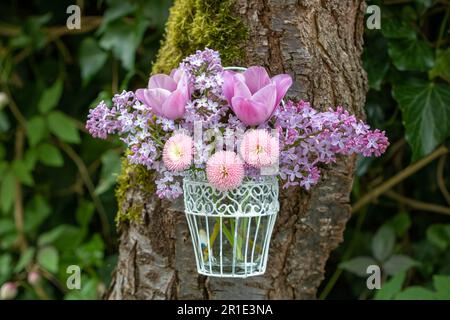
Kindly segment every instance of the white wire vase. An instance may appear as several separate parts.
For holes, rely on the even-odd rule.
[[[218,191],[207,182],[204,172],[191,172],[184,177],[183,184],[185,212],[193,244],[198,273],[208,276],[221,277],[233,277],[244,278],[263,274],[266,269],[270,240],[279,207],[278,196],[279,192],[277,179],[273,176],[263,176],[259,178],[246,178],[241,186],[235,189],[225,192]]]

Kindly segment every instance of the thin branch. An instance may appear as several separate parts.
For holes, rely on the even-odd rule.
[[[10,91],[8,86],[4,84],[3,89],[8,97],[8,101],[7,105],[19,124],[21,125],[24,131],[26,131],[27,126],[27,122],[25,117],[22,114],[19,108],[15,102]]]
[[[22,193],[22,185],[18,178],[15,178],[15,202],[14,213],[15,223],[18,235],[18,240],[21,251],[24,251],[27,247],[27,241],[25,236],[24,227],[24,215]],[[22,127],[18,127],[16,131],[15,148],[15,160],[21,160],[23,156],[24,136],[24,131]]]
[[[389,190],[385,192],[385,196],[386,196],[394,200],[404,204],[414,209],[419,210],[427,211],[437,213],[448,215],[450,215],[450,208],[430,203],[424,202],[410,198],[406,197],[391,190]]]
[[[95,192],[95,187],[91,179],[87,168],[84,162],[72,148],[67,144],[63,142],[59,141],[58,144],[61,149],[69,156],[78,168],[81,177],[83,181],[87,188],[90,195],[99,214],[100,219],[102,227],[102,232],[109,246],[113,243],[111,238],[109,224],[106,212],[100,199]]]
[[[444,172],[447,156],[446,154],[439,159],[437,167],[437,182],[439,189],[449,205],[450,205],[450,194],[446,187],[444,175]]]
[[[387,191],[405,179],[421,169],[428,164],[437,158],[443,155],[448,153],[448,149],[444,146],[441,146],[433,152],[424,158],[410,165],[400,172],[388,180],[376,187],[371,191],[365,195],[358,201],[353,205],[352,209],[352,213],[357,212],[367,204],[374,200],[379,196]]]

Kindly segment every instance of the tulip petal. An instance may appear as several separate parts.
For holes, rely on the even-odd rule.
[[[162,116],[166,117],[166,118],[174,120],[180,118],[184,115],[185,111],[185,107],[188,100],[189,99],[184,91],[185,90],[177,90],[172,92],[163,104],[162,107]]]
[[[248,99],[241,97],[232,97],[232,104],[233,110],[237,117],[245,124],[251,126],[260,124],[267,120],[267,112],[265,109],[265,105],[259,102],[252,101]]]
[[[256,93],[258,90],[264,87],[270,83],[270,79],[268,74],[265,68],[260,66],[253,66],[249,68],[242,74],[244,75],[246,84],[252,94]]]
[[[225,97],[229,104],[231,105],[231,98],[233,97],[234,93],[234,78],[235,72],[231,71],[224,71],[222,75],[223,77],[223,83],[222,90]]]
[[[144,89],[144,103],[151,107],[153,112],[158,115],[163,115],[162,110],[163,112],[163,103],[167,100],[171,93],[167,90],[158,88],[160,89]]]
[[[262,105],[264,110],[266,119],[264,121],[268,119],[271,116],[277,105],[275,104],[277,96],[276,85],[274,84],[269,84],[261,89],[252,96],[251,101]]]
[[[248,99],[250,99],[252,95],[249,89],[245,83],[239,79],[240,78],[236,75],[234,78],[234,97],[240,97]]]
[[[178,83],[184,74],[183,70],[176,68],[172,69],[170,76],[176,83]]]
[[[164,74],[157,74],[152,76],[151,76],[149,80],[148,87],[150,89],[155,89],[159,88],[167,90],[171,92],[172,92],[177,89],[177,84],[172,77],[169,76]]]
[[[146,89],[137,89],[135,93],[136,98],[142,103],[145,104],[144,90]]]
[[[286,74],[281,74],[272,78],[272,82],[275,83],[277,92],[276,105],[277,107],[286,94],[289,88],[291,87],[292,83],[292,79],[290,75]]]

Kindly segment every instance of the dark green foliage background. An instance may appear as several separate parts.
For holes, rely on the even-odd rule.
[[[109,100],[114,92],[145,86],[161,40],[171,1],[118,0],[76,1],[82,8],[81,31],[70,31],[65,26],[68,15],[66,9],[72,1],[3,1],[0,6],[0,284],[11,280],[19,285],[18,299],[99,299],[108,284],[116,260],[117,238],[114,219],[117,211],[114,190],[117,175],[120,171],[120,156],[123,150],[119,141],[93,139],[85,132],[84,123],[89,109],[102,99]],[[381,30],[366,30],[364,64],[368,72],[370,88],[367,98],[366,113],[371,124],[386,131],[391,142],[387,154],[377,159],[366,159],[359,162],[352,200],[358,207],[345,232],[345,241],[333,254],[327,266],[326,278],[319,290],[320,298],[366,299],[439,298],[450,299],[450,234],[449,201],[445,188],[449,181],[449,164],[444,155],[428,162],[429,155],[447,143],[450,130],[450,80],[449,1],[415,0],[370,1],[381,8]],[[428,163],[424,168],[410,175],[372,201],[361,203],[365,196],[400,172],[409,172],[408,166],[423,159]],[[382,290],[367,290],[366,266],[371,264],[382,266]],[[80,265],[82,272],[82,290],[66,290],[67,270],[68,265]],[[26,281],[29,271],[37,271],[42,275],[39,284],[31,285]],[[429,208],[438,205],[438,212]]]

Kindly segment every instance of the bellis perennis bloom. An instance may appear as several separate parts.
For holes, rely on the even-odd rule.
[[[226,99],[232,108],[237,117],[245,124],[251,126],[261,124],[268,120],[273,113],[275,109],[279,104],[292,84],[292,78],[286,74],[281,74],[274,77],[270,78],[265,68],[258,66],[254,66],[249,68],[241,74],[230,71],[225,71],[223,77],[223,93]]]
[[[212,186],[221,191],[225,191],[233,189],[241,185],[245,174],[244,164],[240,158],[235,152],[229,151],[218,151],[209,158],[206,167],[206,172],[208,181]]]
[[[219,52],[206,48],[182,60],[179,66],[169,75],[160,74],[150,77],[147,88],[115,94],[111,103],[101,101],[94,109],[90,110],[86,126],[92,136],[103,139],[114,134],[127,146],[126,158],[129,164],[138,165],[157,172],[156,193],[161,198],[174,199],[183,194],[182,181],[188,170],[204,171],[210,184],[218,190],[226,191],[240,186],[244,179],[256,179],[271,170],[262,170],[275,164],[279,166],[278,176],[284,187],[297,186],[310,190],[320,179],[320,167],[338,161],[340,155],[379,156],[385,152],[389,142],[384,132],[377,129],[371,130],[369,126],[341,107],[332,108],[324,112],[317,111],[305,101],[296,102],[290,101],[281,102],[292,83],[291,77],[285,73],[270,78],[264,67],[254,66],[243,72],[224,70]]]
[[[278,139],[274,137],[267,131],[262,129],[256,130],[250,130],[245,133],[242,140],[240,147],[240,152],[245,162],[257,168],[267,167],[273,165],[277,163],[279,155],[279,143]]]
[[[165,165],[169,170],[176,171],[182,171],[188,169],[192,162],[193,156],[193,141],[191,137],[183,133],[178,133],[168,139],[164,146],[163,153],[163,160]]]
[[[171,75],[157,74],[150,77],[147,89],[138,89],[136,92],[136,96],[138,100],[148,106],[156,115],[174,120],[183,117],[185,111],[185,107],[190,98],[190,94],[188,77],[180,70],[175,70],[172,71]]]

